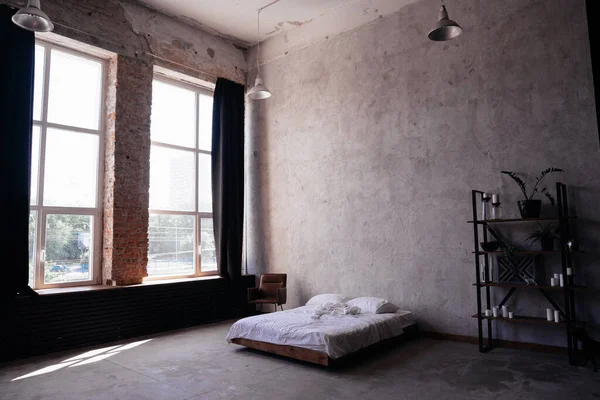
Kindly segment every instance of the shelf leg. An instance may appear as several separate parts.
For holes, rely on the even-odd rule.
[[[488,343],[488,347],[490,350],[494,348],[493,337],[493,327],[492,320],[486,317],[487,321],[487,329]],[[487,309],[491,309],[492,308],[491,303],[491,290],[490,286],[485,287],[486,291]]]
[[[569,239],[568,236],[568,205],[566,195],[566,187],[559,182],[556,183],[557,195],[557,201],[559,216],[560,245],[561,249],[561,258],[562,272],[566,277],[566,269],[569,263],[566,244]],[[569,361],[572,366],[575,361],[574,348],[576,341],[576,339],[574,344],[574,333],[572,325],[573,316],[571,312],[572,310],[570,303],[570,293],[566,286],[563,291],[566,314],[566,332],[568,352]]]
[[[474,242],[476,274],[476,286],[477,308],[478,338],[479,352],[486,352],[483,341],[483,327],[481,313],[482,315],[481,304],[481,273],[480,259],[477,253],[479,242],[479,234],[477,220],[477,193],[479,192],[472,190],[472,206],[473,216]]]

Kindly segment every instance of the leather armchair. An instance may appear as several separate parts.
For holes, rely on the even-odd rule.
[[[287,274],[264,274],[260,276],[259,288],[252,288],[248,289],[248,302],[252,304],[256,307],[256,304],[260,304],[262,310],[262,304],[273,304],[276,310],[279,305],[283,311],[283,304],[286,304],[287,300],[287,287],[286,289],[287,278]]]

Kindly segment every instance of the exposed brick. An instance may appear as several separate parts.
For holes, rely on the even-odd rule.
[[[109,89],[107,99],[107,130],[105,150],[105,167],[103,281],[106,284],[126,285],[140,283],[147,274],[149,186],[150,122],[153,71],[152,66],[142,61],[118,55],[110,62],[108,77]]]

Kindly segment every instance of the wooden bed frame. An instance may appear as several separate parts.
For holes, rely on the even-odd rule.
[[[418,328],[416,324],[404,328],[403,334],[389,339],[384,340],[367,347],[346,355],[338,359],[333,359],[329,357],[327,353],[288,345],[281,345],[241,338],[233,338],[230,342],[253,349],[311,363],[327,366],[337,365],[357,356],[391,344],[401,342],[418,336]]]

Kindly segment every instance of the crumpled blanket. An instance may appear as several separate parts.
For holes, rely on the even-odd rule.
[[[335,316],[337,317],[345,315],[356,315],[360,314],[361,310],[359,307],[349,307],[344,303],[326,303],[319,306],[314,309],[310,316],[311,319],[320,319],[324,315]]]

